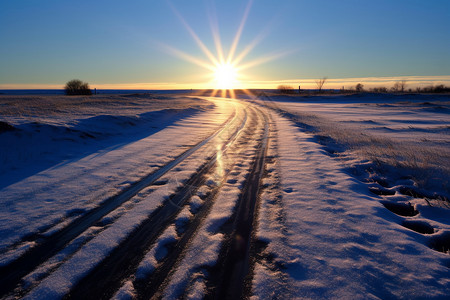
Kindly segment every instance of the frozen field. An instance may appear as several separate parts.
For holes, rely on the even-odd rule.
[[[401,142],[414,143],[422,143],[426,146],[448,146],[450,130],[450,96],[432,96],[416,95],[392,96],[374,95],[372,96],[344,96],[307,98],[300,101],[285,101],[281,98],[276,104],[297,113],[301,112],[327,119],[328,121],[335,122],[352,130],[373,135],[377,135]]]
[[[41,96],[0,96],[0,121],[5,122],[17,130],[12,130],[4,125],[0,130],[2,134],[0,148],[0,187],[4,187],[37,172],[48,168],[65,161],[112,147],[124,144],[156,132],[188,114],[193,114],[207,107],[210,103],[183,98],[174,99],[163,96],[154,97],[144,94],[138,95],[81,97]]]
[[[449,202],[450,130],[450,97],[420,95],[401,96],[389,95],[298,97],[267,95],[240,100],[221,98],[138,94],[88,97],[42,96],[0,96],[0,296],[6,299],[21,297],[28,299],[101,298],[131,299],[135,298],[194,299],[214,297],[220,298],[285,299],[389,299],[446,299],[450,293],[450,219]]]
[[[265,103],[271,106],[297,116],[297,121],[301,123],[307,131],[320,131],[321,144],[326,144],[329,149],[339,153],[342,158],[367,160],[378,163],[378,167],[385,173],[389,173],[390,180],[401,179],[396,177],[413,176],[420,188],[427,189],[430,193],[450,198],[450,97],[437,95],[350,95],[348,96],[334,96],[295,98],[297,97],[272,97]],[[327,138],[332,138],[335,144],[327,143]],[[397,170],[388,170],[392,165]]]

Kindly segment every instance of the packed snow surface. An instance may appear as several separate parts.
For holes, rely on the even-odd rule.
[[[369,135],[378,135],[412,144],[419,140],[428,147],[448,151],[450,118],[448,99],[420,95],[401,98],[388,96],[356,96],[294,100],[286,96],[258,102],[270,121],[269,145],[255,231],[258,247],[253,273],[251,299],[291,298],[322,299],[421,299],[425,298],[444,299],[450,295],[450,254],[432,249],[433,242],[450,239],[450,213],[448,208],[428,205],[425,199],[398,193],[398,189],[387,195],[376,195],[368,189],[373,186],[348,172],[348,165],[322,145],[314,132],[286,117],[279,111],[300,112],[310,118],[319,117]],[[24,97],[27,105],[19,106],[17,96],[0,97],[0,226],[0,264],[4,265],[34,246],[26,237],[38,233],[43,236],[52,234],[109,197],[117,194],[219,130],[229,120],[241,119],[247,125],[246,112],[252,102],[176,96],[127,95],[71,98],[45,97]],[[30,299],[63,297],[74,284],[105,257],[196,171],[241,122],[237,120],[224,135],[217,136],[162,177],[159,183],[144,189],[75,239],[56,255],[23,279]],[[224,236],[220,228],[230,217],[250,169],[257,142],[252,138],[261,135],[261,123],[243,140],[231,147],[222,167],[228,177],[220,188],[210,213],[202,222],[167,281],[163,297],[175,300],[184,290],[189,298],[202,298],[207,292],[207,268],[217,262]],[[143,278],[152,273],[167,253],[165,246],[178,240],[178,231],[204,204],[203,200],[214,182],[213,178],[200,187],[170,225],[165,229],[142,260],[134,277]],[[131,277],[115,295],[116,299],[133,298],[136,294]],[[407,217],[392,208],[392,203],[411,209],[415,213]]]

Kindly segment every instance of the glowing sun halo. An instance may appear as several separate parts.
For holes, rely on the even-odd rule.
[[[234,89],[238,83],[238,73],[236,68],[232,65],[227,63],[223,63],[216,66],[214,73],[215,88],[218,89]]]

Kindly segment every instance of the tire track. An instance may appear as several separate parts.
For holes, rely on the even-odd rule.
[[[33,240],[37,241],[37,245],[27,251],[22,255],[8,264],[0,267],[0,296],[10,293],[20,283],[21,279],[58,252],[66,245],[103,217],[130,199],[140,191],[146,187],[156,182],[159,178],[202,147],[214,138],[226,132],[239,118],[236,109],[231,116],[211,135],[154,172],[149,174],[120,193],[105,200],[97,207],[89,211],[66,226],[53,234],[45,237],[38,233],[28,237],[26,241]],[[244,120],[234,134],[236,135],[245,122],[247,117],[245,114]]]
[[[0,254],[3,254],[19,246],[25,242],[31,242],[42,239],[44,233],[62,223],[67,217],[67,216],[57,220],[53,223],[44,226],[35,233],[30,233],[7,247],[0,250]],[[236,120],[237,116],[236,107],[232,113],[212,134],[185,151],[162,166],[156,164],[155,167],[164,168],[168,164],[182,156],[187,152],[197,147],[199,148],[204,144],[216,136],[225,131],[223,127],[229,126]],[[33,198],[34,194],[49,191],[55,186],[64,185],[68,182],[72,181],[84,174],[78,170],[74,172],[70,172],[70,176],[62,178],[35,190],[21,194],[21,198],[17,199],[19,201],[25,198]],[[104,168],[111,164],[112,161],[95,164],[96,168]],[[143,149],[134,153],[140,154],[147,150]],[[153,173],[158,171],[158,168],[147,175],[148,177]],[[116,196],[112,196],[100,203],[99,206],[103,205],[104,201]],[[144,179],[146,175],[134,183],[135,184]],[[76,215],[77,211],[71,214]],[[123,191],[119,191],[118,193],[125,192]],[[130,186],[126,189],[132,188]]]
[[[168,227],[187,201],[205,181],[207,174],[216,167],[216,163],[219,156],[229,148],[235,141],[247,122],[247,116],[241,124],[228,140],[223,143],[218,152],[205,163],[183,186],[176,194],[172,196],[156,210],[117,247],[86,276],[77,283],[65,297],[67,299],[76,299],[80,298],[95,299],[105,299],[111,297],[120,287],[122,281],[132,275],[145,255],[147,250],[156,240],[164,230]]]
[[[171,247],[170,253],[166,256],[155,270],[144,280],[135,280],[133,284],[137,293],[137,299],[157,299],[161,297],[167,282],[165,282],[170,276],[176,268],[178,264],[184,257],[183,253],[209,213],[215,201],[217,194],[227,180],[227,178],[236,163],[235,159],[228,168],[227,172],[223,177],[220,183],[208,196],[205,200],[205,202],[200,211],[196,213],[188,228],[179,236],[179,240]],[[249,133],[253,132],[249,129]],[[257,127],[257,124],[252,125]]]
[[[257,109],[264,120],[264,133],[255,158],[252,169],[247,179],[238,203],[237,209],[232,218],[233,224],[227,239],[223,244],[218,261],[215,267],[217,271],[207,284],[211,292],[205,298],[220,299],[242,299],[249,295],[251,287],[251,276],[250,271],[254,262],[250,257],[255,240],[253,230],[257,219],[260,184],[265,168],[265,159],[267,151],[269,132],[269,123],[267,115],[259,109]]]

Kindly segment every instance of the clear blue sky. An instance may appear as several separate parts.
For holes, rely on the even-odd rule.
[[[192,83],[204,84],[209,71],[170,53],[161,44],[167,45],[197,58],[208,60],[174,11],[174,7],[208,48],[216,55],[210,22],[215,12],[224,52],[229,50],[247,6],[247,1],[148,0],[125,1],[105,0],[100,1],[30,0],[11,1],[3,0],[0,4],[0,88],[9,86],[60,85],[73,78],[79,78],[93,85],[147,83],[167,83],[175,88]],[[317,0],[313,1],[291,0],[253,0],[236,53],[240,52],[262,33],[263,38],[244,59],[243,63],[274,54],[287,53],[280,57],[245,70],[246,80],[273,82],[296,79],[312,79],[326,76],[330,78],[413,76],[450,76],[450,0],[444,0]]]

